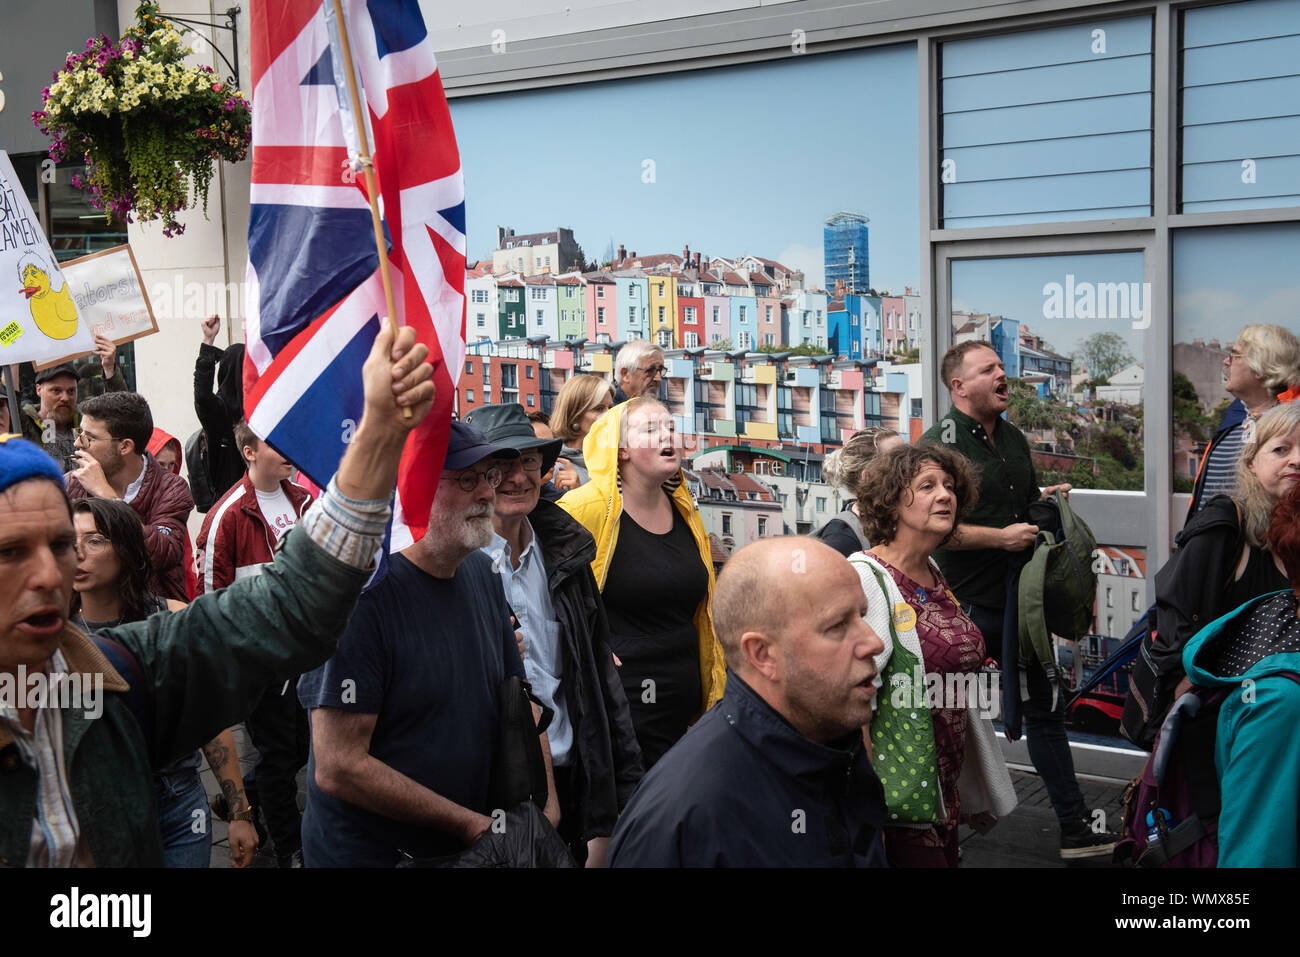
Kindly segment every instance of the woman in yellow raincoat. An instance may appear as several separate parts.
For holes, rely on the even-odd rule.
[[[726,669],[710,618],[714,579],[709,542],[698,510],[682,478],[680,445],[669,412],[656,399],[641,397],[615,407],[601,417],[586,436],[583,451],[591,481],[563,496],[558,503],[593,534],[598,548],[592,568],[610,621],[610,643],[616,657],[647,769],[657,761],[701,714],[722,697]]]

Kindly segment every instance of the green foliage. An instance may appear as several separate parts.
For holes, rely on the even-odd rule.
[[[1204,441],[1208,439],[1208,431],[1214,425],[1209,416],[1202,412],[1194,385],[1186,375],[1176,371],[1173,375],[1173,385],[1172,390],[1174,431],[1176,435],[1182,433],[1196,441]]]
[[[1071,355],[1071,358],[1086,365],[1087,371],[1094,380],[1107,379],[1114,373],[1134,361],[1124,338],[1117,333],[1111,332],[1099,332],[1088,336]]]
[[[803,343],[797,346],[771,346],[767,345],[759,346],[755,351],[767,354],[787,353],[797,356],[814,356],[829,355],[829,350],[812,344]],[[720,348],[715,345],[710,348]]]
[[[715,350],[726,351],[733,351],[735,347],[729,337],[719,337],[708,344],[707,348]]]
[[[51,140],[50,155],[54,160],[81,159],[86,165],[90,201],[110,217],[142,221],[161,220],[167,237],[184,231],[175,214],[192,204],[205,206],[216,159],[235,163],[245,156],[251,135],[251,115],[247,100],[207,67],[195,67],[184,62],[190,51],[179,33],[161,18],[156,2],[142,2],[136,10],[137,24],[127,29],[118,45],[103,35],[89,39],[83,52],[69,54],[54,83],[43,91],[43,109],[33,113],[33,121]],[[82,187],[80,177],[74,177],[73,186]]]

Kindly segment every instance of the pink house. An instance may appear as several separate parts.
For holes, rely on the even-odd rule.
[[[905,304],[903,297],[881,296],[881,326],[884,351],[886,355],[898,353],[905,349],[905,341],[907,337]]]
[[[587,282],[585,303],[586,337],[590,342],[610,342],[618,340],[617,286],[613,278],[605,273],[592,273],[585,276]]]

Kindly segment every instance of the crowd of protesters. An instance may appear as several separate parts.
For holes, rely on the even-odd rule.
[[[425,536],[399,552],[380,552],[402,445],[432,406],[431,366],[410,331],[384,326],[364,367],[365,414],[332,482],[318,490],[243,421],[242,346],[217,347],[220,319],[203,321],[193,400],[201,429],[184,444],[156,427],[148,399],[127,389],[112,342],[96,339],[96,356],[38,372],[34,398],[13,422],[0,394],[0,684],[20,671],[99,676],[107,693],[103,714],[0,700],[0,866],[209,866],[213,814],[227,821],[231,864],[245,868],[262,849],[281,867],[471,866],[485,862],[603,867],[786,866],[957,867],[961,825],[984,831],[1016,805],[986,700],[899,701],[913,674],[937,677],[941,688],[1003,668],[1001,721],[1010,740],[1022,732],[1057,816],[1062,859],[1109,857],[1120,836],[1090,823],[1065,733],[1064,698],[1038,662],[1019,660],[1018,578],[1038,536],[1029,506],[1071,486],[1040,487],[1027,439],[1006,417],[1009,381],[997,353],[983,342],[956,345],[939,364],[951,407],[917,443],[884,428],[860,431],[825,461],[825,478],[849,496],[847,508],[813,535],[764,538],[735,552],[716,576],[708,533],[682,473],[685,451],[670,411],[656,398],[666,369],[663,349],[641,340],[623,346],[611,378],[579,373],[564,385],[549,417],[512,404],[482,406],[454,421]],[[1156,582],[1159,627],[1150,651],[1166,707],[1190,688],[1254,687],[1250,701],[1223,706],[1211,774],[1222,779],[1219,864],[1295,866],[1300,859],[1300,753],[1289,733],[1300,713],[1300,402],[1300,340],[1277,326],[1245,326],[1225,359],[1225,386],[1235,399],[1204,456],[1187,522]],[[241,724],[259,755],[241,768],[234,733]],[[209,803],[198,774],[205,759],[222,791]],[[297,775],[306,766],[306,807],[299,813]]]

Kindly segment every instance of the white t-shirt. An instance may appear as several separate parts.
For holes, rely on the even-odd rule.
[[[259,508],[263,516],[273,530],[277,542],[297,523],[297,516],[282,488],[278,488],[274,491],[269,493],[255,490]]]

